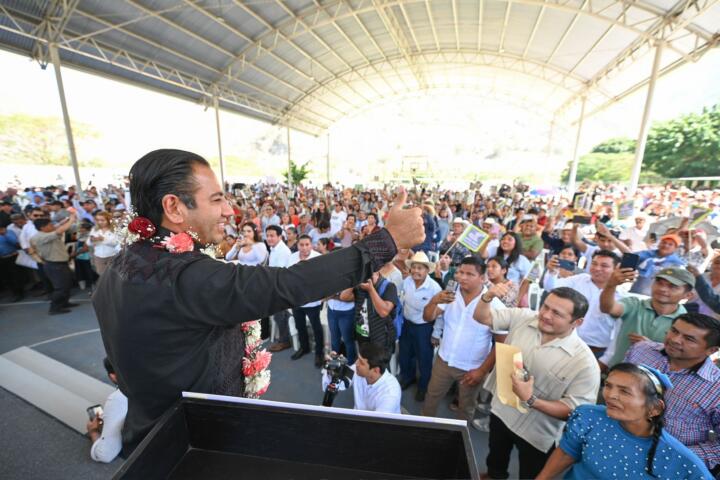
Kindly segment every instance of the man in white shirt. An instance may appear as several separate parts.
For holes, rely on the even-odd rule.
[[[347,213],[344,211],[340,202],[336,202],[334,208],[333,212],[331,213],[330,226],[331,226],[330,231],[332,235],[336,234],[342,229],[345,222],[347,218]]]
[[[620,234],[619,239],[625,242],[630,248],[631,252],[636,252],[646,250],[650,247],[645,242],[648,232],[648,228],[645,215],[639,215],[634,218],[635,225],[624,230]]]
[[[458,397],[460,410],[466,419],[471,420],[482,379],[493,369],[495,358],[493,351],[493,335],[491,329],[478,323],[473,319],[473,315],[484,288],[485,272],[485,264],[476,257],[471,256],[463,258],[454,275],[459,287],[457,293],[444,290],[436,294],[424,308],[422,317],[430,323],[443,313],[444,323],[443,334],[438,355],[433,365],[431,378],[422,412],[426,416],[435,416],[439,402],[444,397],[454,381],[459,381]],[[493,308],[505,308],[498,299],[494,299]]]
[[[362,344],[359,349],[357,361],[350,367],[356,374],[352,382],[354,397],[354,409],[380,412],[401,414],[401,389],[397,379],[388,371],[389,352],[381,346],[368,342]],[[330,376],[323,370],[322,388],[326,390],[331,381]],[[344,384],[340,383],[338,390],[344,390]]]
[[[588,300],[589,308],[583,322],[577,329],[577,334],[586,342],[597,358],[601,357],[610,344],[612,332],[617,320],[611,316],[600,311],[600,294],[610,278],[615,268],[620,262],[620,258],[614,253],[608,250],[597,250],[593,255],[590,266],[590,273],[583,273],[564,278],[558,278],[559,261],[557,256],[553,256],[547,265],[548,270],[544,282],[544,288],[549,291],[557,287],[569,287],[579,292]],[[617,302],[623,295],[616,291],[615,298]]]
[[[282,228],[276,225],[269,225],[265,230],[266,242],[270,248],[268,262],[269,267],[285,268],[288,267],[292,253],[282,239]],[[288,323],[290,314],[288,310],[283,310],[272,315],[272,318],[277,327],[277,338],[274,343],[269,346],[269,352],[275,352],[281,351],[291,347],[289,327]]]
[[[420,402],[424,401],[431,375],[432,368],[433,348],[431,341],[433,326],[432,321],[428,322],[423,317],[424,308],[441,289],[440,285],[429,276],[429,272],[435,270],[435,265],[430,262],[426,254],[421,251],[405,262],[410,269],[410,275],[403,280],[402,289],[403,315],[404,319],[400,343],[399,361],[402,389],[406,388],[417,381],[418,383],[415,399]],[[417,370],[419,370],[419,379],[417,379]]]
[[[322,326],[320,322],[320,311],[322,307],[322,301],[314,301],[292,309],[293,314],[300,344],[300,349],[293,354],[291,359],[296,360],[310,352],[309,339],[307,329],[306,317],[310,319],[310,322],[313,332],[315,344],[315,367],[320,368],[323,363],[324,338]],[[288,266],[320,256],[318,252],[312,249],[312,243],[311,238],[307,235],[301,235],[298,240],[298,252],[291,254]]]
[[[104,405],[103,413],[87,423],[87,431],[92,443],[90,454],[92,459],[97,462],[108,463],[112,462],[122,450],[122,430],[128,409],[127,397],[118,388],[109,395]],[[111,381],[117,386],[117,377],[113,367],[109,360],[105,357],[104,365]]]

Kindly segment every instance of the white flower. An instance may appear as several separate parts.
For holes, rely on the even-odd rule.
[[[264,392],[270,384],[271,376],[271,371],[266,369],[251,377],[246,379],[246,383],[245,390],[246,395],[254,395],[260,392]]]

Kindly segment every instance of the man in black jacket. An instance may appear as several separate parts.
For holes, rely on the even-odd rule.
[[[247,267],[218,261],[200,251],[203,245],[217,243],[223,239],[225,222],[233,213],[216,178],[207,161],[198,155],[178,150],[156,150],[135,162],[130,173],[131,200],[138,217],[146,219],[133,224],[141,239],[124,247],[100,280],[93,300],[108,358],[115,367],[121,391],[128,397],[129,410],[123,430],[123,442],[127,451],[134,449],[166,410],[179,398],[182,390],[239,396],[244,392],[242,365],[244,338],[238,324],[271,315],[279,311],[322,298],[365,281],[371,274],[393,258],[398,248],[408,248],[423,241],[424,233],[420,209],[403,209],[406,193],[400,193],[383,229],[350,247],[289,268]],[[180,241],[189,237],[182,232],[191,232],[196,242]],[[168,243],[171,234],[177,235]]]

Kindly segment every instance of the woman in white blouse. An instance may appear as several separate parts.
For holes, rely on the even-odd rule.
[[[228,253],[225,258],[228,261],[244,265],[253,266],[262,264],[268,256],[268,251],[266,245],[262,241],[257,226],[251,222],[245,222],[241,228],[241,235]]]
[[[114,257],[119,253],[120,249],[119,241],[114,231],[111,214],[107,212],[101,211],[95,215],[96,226],[91,230],[87,243],[93,247],[93,259],[96,271],[98,275],[102,275]]]

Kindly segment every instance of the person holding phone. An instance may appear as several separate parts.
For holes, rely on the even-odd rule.
[[[476,257],[471,256],[463,259],[456,272],[455,277],[459,287],[455,292],[443,290],[435,294],[423,310],[423,320],[430,323],[442,314],[444,319],[444,328],[438,354],[433,365],[431,377],[422,411],[423,416],[435,416],[439,403],[456,380],[459,384],[459,413],[470,422],[473,416],[476,400],[482,381],[494,367],[495,360],[492,329],[473,321],[473,313],[485,289],[484,285],[486,269],[484,263]],[[499,299],[495,298],[488,301],[495,310],[506,308]]]
[[[110,463],[119,455],[122,449],[122,430],[128,409],[128,400],[118,387],[108,397],[105,402],[104,407],[88,409],[93,415],[87,425],[87,434],[92,442],[90,453],[92,459],[97,462]],[[109,378],[114,385],[118,385],[117,376],[113,367],[109,360],[105,358],[103,363]],[[100,413],[96,414],[98,409]]]
[[[653,283],[651,297],[642,299],[636,296],[629,296],[616,301],[615,294],[617,287],[622,284],[632,282],[637,278],[638,272],[628,268],[619,268],[614,271],[601,293],[600,311],[622,321],[615,325],[612,335],[614,339],[599,361],[602,369],[609,367],[621,362],[631,345],[641,341],[651,340],[657,342],[662,342],[674,319],[687,312],[680,302],[689,297],[695,285],[695,279],[691,273],[682,268],[673,267],[663,269],[657,274]]]
[[[588,311],[582,324],[577,329],[577,334],[586,342],[597,358],[601,357],[611,342],[611,335],[616,321],[611,315],[600,312],[600,296],[607,283],[620,261],[619,257],[614,253],[608,250],[597,250],[591,259],[590,272],[559,278],[559,273],[563,270],[560,266],[562,260],[557,256],[553,256],[547,264],[547,273],[544,280],[544,289],[549,290],[559,287],[569,287],[579,292],[588,300],[589,306]],[[614,299],[618,301],[624,296],[616,290]]]

